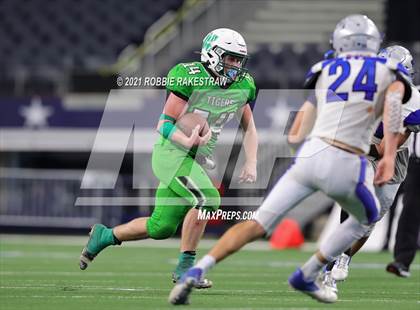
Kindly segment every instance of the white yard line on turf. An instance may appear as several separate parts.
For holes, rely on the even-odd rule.
[[[0,243],[5,245],[10,244],[22,244],[52,246],[84,246],[88,238],[87,236],[56,236],[34,235],[30,235],[0,234]],[[141,247],[164,248],[179,248],[180,243],[180,239],[174,238],[164,240],[154,240],[150,239],[124,243],[124,247]],[[271,250],[268,241],[256,241],[244,247],[249,250]],[[200,241],[200,249],[209,249],[218,241],[215,239],[204,239]]]
[[[78,285],[65,287],[60,285],[44,286],[37,286],[26,285],[22,286],[0,286],[0,289],[30,289],[47,290],[53,288],[70,292],[80,290],[98,290],[121,291],[146,292],[168,292],[168,289],[163,289],[147,287],[131,288],[114,287],[96,286],[87,286],[83,285],[77,286]],[[255,289],[218,289],[212,288],[210,292],[217,293],[227,293],[232,295],[239,294],[249,294],[251,295],[255,293]],[[295,292],[291,289],[273,289],[271,290],[259,290],[259,293],[270,294],[274,293],[279,294],[277,293],[285,294],[283,293]],[[420,293],[403,292],[399,292],[400,295],[420,295]],[[361,295],[366,295],[370,296],[372,292],[361,291],[356,292]],[[380,295],[389,295],[389,292],[375,292],[375,294]],[[271,298],[271,296],[267,294],[266,298]]]

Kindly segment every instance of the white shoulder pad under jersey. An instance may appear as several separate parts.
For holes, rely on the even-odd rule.
[[[315,85],[315,90],[317,105],[317,119],[310,136],[323,137],[336,140],[360,149],[367,153],[373,134],[379,123],[382,116],[385,91],[390,84],[397,79],[401,80],[405,85],[409,85],[407,72],[403,66],[397,62],[383,58],[349,55],[342,57],[326,60],[313,66],[308,74],[306,88]]]

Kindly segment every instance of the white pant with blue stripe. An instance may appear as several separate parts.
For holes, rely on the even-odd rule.
[[[255,220],[262,225],[268,235],[272,233],[277,224],[286,214],[290,210],[300,202],[315,191],[320,190],[333,199],[354,218],[354,222],[360,223],[364,226],[372,223],[377,219],[380,207],[375,192],[373,184],[374,171],[368,160],[363,156],[359,156],[345,151],[330,145],[318,138],[313,138],[303,144],[298,152],[295,162],[277,183],[258,210]]]

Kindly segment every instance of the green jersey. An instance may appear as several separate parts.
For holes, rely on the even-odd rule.
[[[212,133],[211,139],[206,145],[199,148],[199,153],[206,155],[210,155],[215,147],[218,137],[225,124],[232,119],[241,108],[249,102],[254,101],[256,97],[256,88],[253,78],[247,73],[244,78],[239,81],[235,81],[229,85],[222,85],[226,81],[221,78],[217,78],[210,74],[201,62],[192,62],[190,63],[181,63],[172,68],[168,74],[166,88],[178,96],[186,100],[188,105],[186,113],[198,113],[207,120]]]

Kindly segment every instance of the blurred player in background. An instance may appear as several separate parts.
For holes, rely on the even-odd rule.
[[[402,46],[390,46],[380,52],[378,56],[388,59],[393,59],[402,64],[410,75],[411,93],[411,97],[407,103],[403,105],[402,114],[404,119],[403,124],[404,128],[400,134],[397,153],[395,171],[391,180],[382,186],[375,186],[375,192],[379,200],[381,209],[377,221],[381,220],[386,213],[390,210],[399,188],[406,176],[409,159],[408,142],[407,140],[412,132],[418,132],[420,129],[420,94],[416,87],[412,84],[412,79],[414,75],[413,58],[410,52]],[[376,222],[371,225],[369,230],[362,238],[357,241],[344,253],[334,262],[330,263],[327,267],[324,275],[326,283],[334,288],[336,287],[335,281],[342,281],[346,279],[348,275],[351,257],[355,255],[368,239],[375,226]],[[384,145],[383,134],[383,123],[381,123],[375,133],[372,142],[368,158],[375,170],[379,161],[383,154]],[[348,217],[348,213],[342,210],[340,220],[341,224]]]
[[[154,147],[152,158],[152,168],[160,183],[156,193],[155,207],[153,213],[150,217],[137,218],[125,224],[112,228],[108,228],[101,224],[95,224],[92,228],[89,239],[80,257],[80,268],[84,270],[99,253],[108,246],[120,244],[124,241],[147,239],[165,239],[173,236],[179,225],[183,221],[179,261],[173,274],[173,281],[176,282],[187,269],[193,266],[199,241],[205,229],[206,221],[198,219],[198,210],[202,208],[209,211],[218,210],[220,203],[220,195],[198,160],[205,165],[212,164],[211,155],[223,126],[235,116],[239,117],[240,123],[245,132],[243,141],[246,155],[246,161],[240,176],[240,181],[253,183],[256,179],[257,149],[257,135],[252,113],[249,103],[256,99],[256,89],[253,78],[248,74],[245,66],[249,56],[244,39],[239,33],[231,29],[221,28],[211,32],[204,38],[201,53],[201,62],[181,63],[171,69],[167,77],[175,83],[168,83],[167,89],[169,93],[157,127],[161,135]],[[187,136],[176,127],[176,121],[186,113],[197,113],[206,118],[211,130],[203,137],[199,136],[199,125],[194,128],[191,135]],[[211,281],[204,279],[196,283],[196,288],[211,288]],[[210,83],[209,78],[227,82],[218,84]],[[175,199],[180,200],[176,206],[172,202]]]
[[[289,278],[289,283],[293,288],[322,302],[336,302],[337,294],[323,283],[318,276],[321,269],[329,262],[333,260],[367,232],[370,224],[376,221],[379,211],[379,203],[375,195],[373,183],[374,179],[373,169],[366,158],[373,134],[383,114],[384,124],[384,154],[379,163],[375,177],[375,184],[383,184],[390,180],[393,174],[398,137],[401,124],[401,110],[404,94],[411,91],[405,69],[395,61],[376,57],[381,41],[381,37],[375,24],[364,15],[352,15],[345,18],[338,23],[333,34],[332,42],[337,58],[322,61],[311,68],[306,83],[306,88],[316,88],[317,107],[311,105],[306,108],[309,115],[317,114],[314,127],[309,138],[300,149],[295,162],[275,186],[257,212],[256,219],[240,223],[229,229],[210,252],[185,274],[169,295],[169,301],[174,304],[186,304],[194,284],[200,281],[210,268],[251,241],[270,234],[287,212],[316,190],[321,190],[339,203],[351,215],[335,232],[332,237],[321,244],[320,248],[302,267],[297,269]]]
[[[413,137],[410,146],[411,155],[409,160],[408,173],[407,177],[404,183],[403,209],[399,220],[394,250],[394,261],[387,265],[386,270],[387,271],[401,277],[410,277],[410,266],[415,257],[418,246],[418,238],[420,227],[420,210],[419,206],[420,198],[419,184],[420,176],[420,134],[418,131]]]

